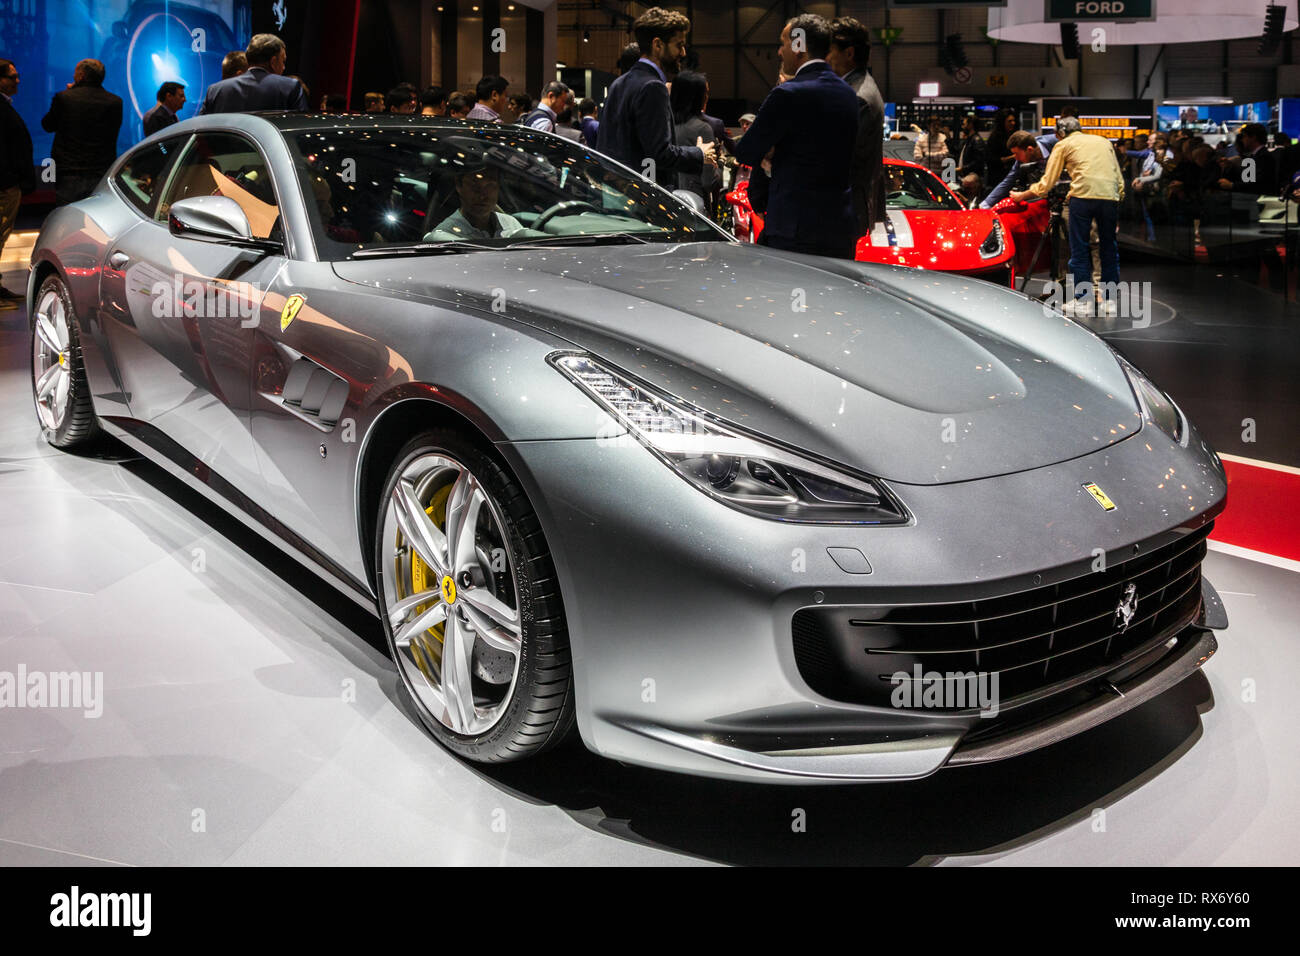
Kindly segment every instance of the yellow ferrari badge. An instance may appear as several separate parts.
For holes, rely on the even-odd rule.
[[[281,313],[280,322],[281,332],[286,331],[288,327],[297,315],[305,301],[305,297],[300,294],[293,294],[287,299]]]
[[[1083,484],[1083,488],[1101,505],[1105,511],[1110,511],[1115,510],[1116,505],[1096,483],[1090,482]]]

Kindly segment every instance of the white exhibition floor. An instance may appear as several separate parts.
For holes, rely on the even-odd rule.
[[[27,316],[0,310],[0,671],[101,671],[104,682],[102,717],[66,709],[0,709],[0,864],[622,864],[729,863],[1294,864],[1300,857],[1300,640],[1300,574],[1212,551],[1205,566],[1233,621],[1217,655],[1200,674],[1117,721],[1039,753],[990,766],[945,771],[919,782],[843,788],[773,788],[704,781],[624,767],[570,746],[543,763],[480,771],[446,753],[419,727],[405,702],[376,621],[162,472],[109,446],[102,458],[57,453],[39,437],[29,394]],[[794,810],[806,811],[807,832],[791,832]],[[5,284],[21,289],[22,276],[10,272]],[[1254,682],[1255,701],[1242,700],[1247,683]]]

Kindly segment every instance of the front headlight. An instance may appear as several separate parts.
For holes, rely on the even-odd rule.
[[[994,258],[1001,255],[1005,249],[1005,244],[1001,222],[995,217],[992,229],[979,247],[979,253],[982,259]]]
[[[867,476],[850,474],[768,442],[708,417],[583,353],[554,353],[548,359],[630,432],[638,440],[696,488],[740,510],[772,519],[803,522],[859,524],[894,524],[908,520],[903,507],[881,481]]]
[[[1116,353],[1133,389],[1141,407],[1144,419],[1154,425],[1176,442],[1182,445],[1186,432],[1186,423],[1181,411],[1167,394],[1160,389],[1138,369]]]

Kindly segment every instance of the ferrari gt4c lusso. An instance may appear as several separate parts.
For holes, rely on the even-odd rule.
[[[121,156],[91,197],[51,213],[35,246],[28,295],[35,413],[48,442],[70,448],[103,430],[189,484],[381,616],[397,671],[428,731],[456,755],[486,763],[541,755],[574,728],[592,751],[630,763],[718,777],[785,783],[918,778],[943,767],[1012,757],[1096,726],[1184,679],[1213,653],[1224,610],[1200,570],[1212,521],[1225,504],[1223,466],[1169,396],[1087,330],[1011,290],[957,275],[783,253],[735,241],[669,192],[578,143],[523,128],[422,117],[209,115],[168,127]]]

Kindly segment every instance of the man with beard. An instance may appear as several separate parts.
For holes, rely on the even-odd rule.
[[[634,22],[633,32],[642,55],[609,89],[598,132],[599,150],[670,189],[675,185],[678,173],[700,172],[705,164],[716,165],[715,146],[698,139],[695,146],[677,146],[674,140],[674,127],[667,84],[668,76],[677,72],[686,51],[686,37],[690,29],[690,20],[679,13],[652,6]]]

